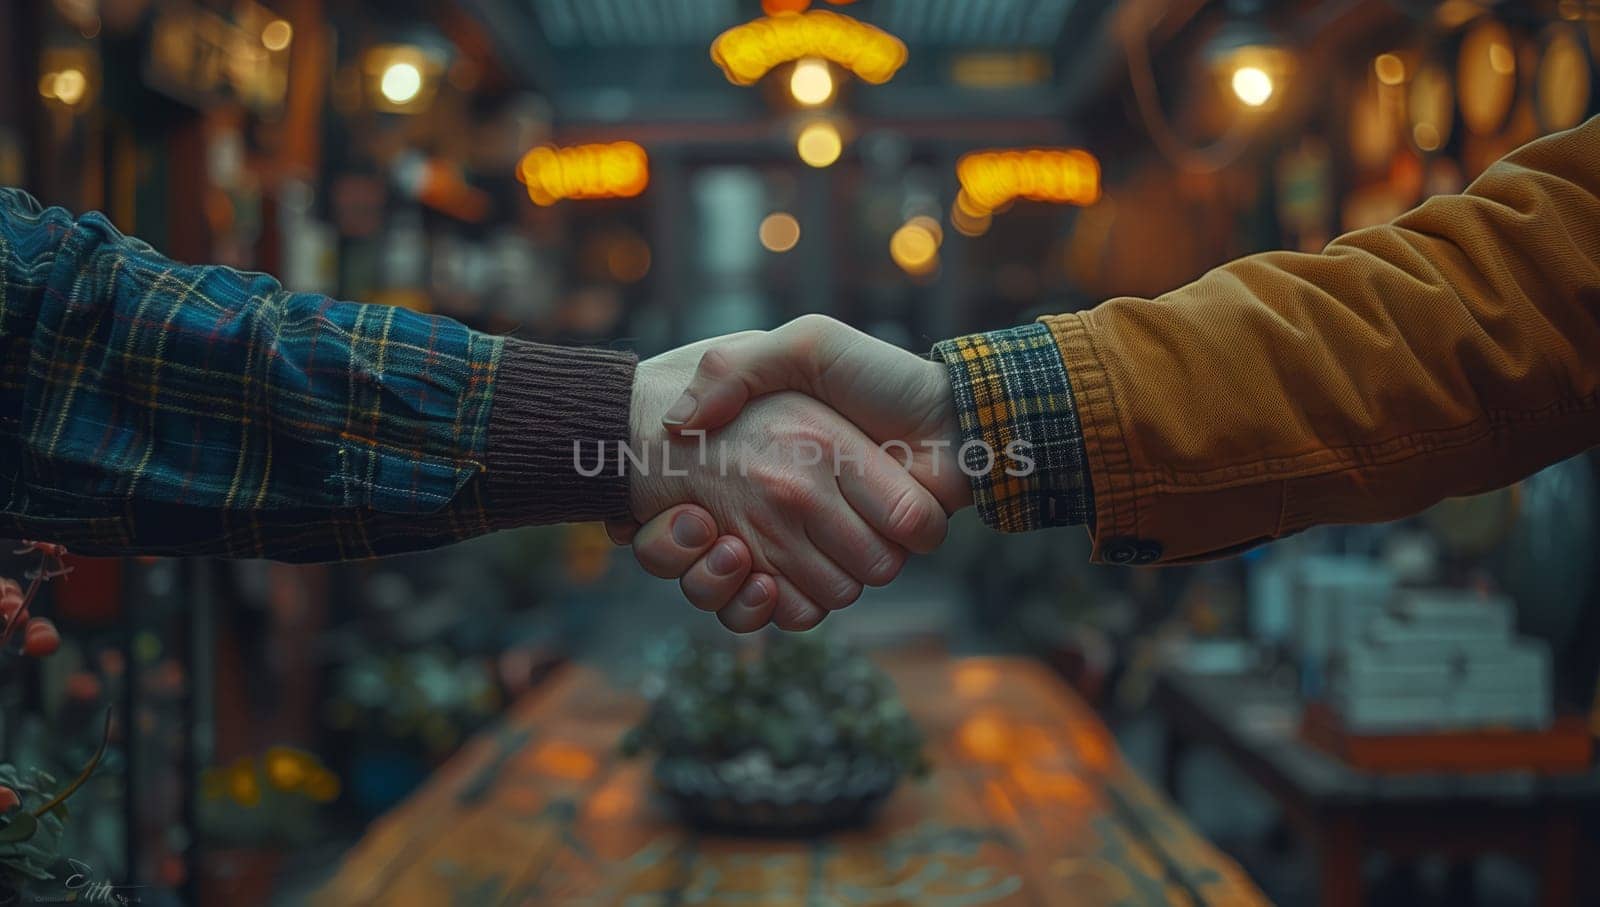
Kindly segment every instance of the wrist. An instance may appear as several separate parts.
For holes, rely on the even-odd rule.
[[[490,417],[484,451],[485,491],[490,521],[498,528],[526,525],[616,518],[627,510],[627,487],[607,453],[628,437],[629,392],[635,377],[635,359],[631,354],[606,350],[552,346],[505,338],[493,377]]]
[[[935,411],[937,423],[933,436],[945,442],[943,449],[949,451],[949,466],[957,472],[963,481],[950,483],[941,496],[941,502],[950,514],[974,505],[974,492],[971,479],[960,467],[960,452],[965,441],[960,425],[952,383],[947,367],[940,362],[929,361],[930,384],[934,389]]]
[[[626,473],[629,509],[636,520],[647,520],[663,510],[686,500],[683,488],[674,488],[672,482],[686,482],[686,477],[670,477],[663,461],[673,440],[663,425],[662,416],[690,379],[693,370],[676,366],[672,360],[673,352],[641,362],[638,366],[629,407],[628,446],[637,462],[623,455],[622,466]],[[672,468],[681,471],[682,463]]]

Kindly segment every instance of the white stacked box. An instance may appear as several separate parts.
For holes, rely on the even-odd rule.
[[[1518,639],[1514,633],[1513,606],[1507,599],[1451,590],[1431,590],[1403,593],[1391,607],[1371,618],[1343,653],[1330,698],[1351,731],[1366,733],[1466,729],[1493,726],[1542,728],[1551,722],[1551,660],[1543,642]]]
[[[1371,617],[1381,612],[1390,602],[1396,584],[1393,573],[1381,564],[1367,559],[1323,556],[1306,558],[1299,564],[1295,580],[1297,608],[1295,612],[1293,637],[1295,654],[1305,662],[1320,665],[1344,650]]]

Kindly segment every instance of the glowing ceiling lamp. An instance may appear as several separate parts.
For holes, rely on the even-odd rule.
[[[924,224],[914,219],[901,226],[892,236],[890,242],[890,255],[894,262],[909,275],[916,277],[926,276],[938,268],[939,237]]]
[[[94,94],[99,72],[96,66],[97,58],[83,48],[50,48],[41,53],[38,89],[40,97],[69,112],[86,109]]]
[[[1408,77],[1406,65],[1401,57],[1393,53],[1384,53],[1374,58],[1374,71],[1379,81],[1386,86],[1395,87],[1403,84]]]
[[[796,143],[797,152],[803,162],[814,168],[825,168],[836,162],[842,154],[843,138],[838,128],[832,123],[824,120],[808,124],[798,135]]]
[[[425,112],[430,106],[437,89],[438,76],[444,66],[438,55],[416,45],[381,45],[369,49],[363,56],[363,67],[366,71],[370,98],[377,109],[392,113],[415,114]]]
[[[963,191],[952,205],[950,215],[951,223],[956,231],[967,237],[977,237],[986,234],[992,225],[992,213],[966,200]]]
[[[520,161],[516,175],[527,187],[530,198],[539,206],[550,206],[563,199],[629,198],[642,194],[649,182],[648,156],[643,148],[636,143],[625,141],[607,144],[590,144],[567,147],[543,146],[532,149]]]
[[[75,106],[83,100],[87,92],[88,82],[83,72],[76,68],[68,68],[50,75],[50,90],[47,96],[69,107]]]
[[[762,0],[763,11],[770,16],[799,13],[809,9],[812,0]],[[834,6],[850,5],[856,2],[856,0],[826,0]]]
[[[400,61],[392,63],[383,71],[380,81],[380,91],[389,102],[396,105],[404,105],[413,101],[421,91],[423,83],[422,73],[416,65],[410,62]]]
[[[264,47],[271,51],[282,51],[288,48],[292,40],[293,34],[292,26],[288,21],[281,19],[276,19],[271,21],[262,29],[260,37]]]
[[[942,246],[944,235],[943,229],[938,219],[928,215],[918,215],[912,217],[905,223],[909,226],[914,226],[934,237],[936,246]]]
[[[1256,66],[1241,66],[1233,71],[1230,82],[1234,95],[1248,107],[1261,107],[1271,99],[1275,90],[1275,84],[1270,74]]]
[[[789,86],[792,97],[799,103],[806,106],[818,106],[824,104],[832,98],[835,89],[833,77],[827,61],[819,58],[806,58],[797,62],[790,78]]]
[[[775,253],[784,253],[794,249],[800,240],[801,230],[798,221],[794,216],[786,212],[776,212],[767,216],[759,225],[758,236],[763,248]]]
[[[1078,149],[1034,149],[1022,151],[981,151],[967,154],[958,162],[957,175],[962,187],[962,195],[957,200],[975,221],[1018,198],[1087,207],[1100,197],[1100,167],[1096,158],[1088,152]]]
[[[716,38],[711,47],[711,56],[732,83],[743,85],[753,85],[777,65],[809,57],[818,57],[838,63],[872,85],[887,82],[906,62],[908,52],[904,43],[881,29],[846,16],[822,10],[759,19],[730,29]]]
[[[1277,36],[1260,21],[1262,0],[1228,0],[1229,18],[1207,44],[1205,55],[1215,75],[1229,88],[1236,99],[1247,108],[1264,109],[1275,105],[1293,68],[1293,57]]]

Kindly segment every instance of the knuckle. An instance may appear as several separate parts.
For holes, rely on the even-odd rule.
[[[901,493],[891,510],[888,521],[888,529],[897,539],[910,543],[937,543],[940,539],[931,538],[936,534],[942,536],[939,526],[943,519],[943,513],[929,502],[927,495],[908,489]]]
[[[815,626],[827,612],[816,605],[802,595],[791,589],[784,589],[776,606],[771,614],[771,623],[784,630],[791,631],[803,631]]]
[[[861,583],[847,577],[843,577],[834,581],[829,594],[828,610],[838,610],[846,608],[855,603],[863,593],[863,587]]]
[[[643,569],[652,576],[663,579],[675,579],[679,577],[680,573],[671,561],[644,549],[636,549],[635,558]]]
[[[772,621],[781,629],[792,632],[805,632],[819,625],[827,612],[812,608],[805,609],[791,609],[780,614]]]
[[[814,333],[829,330],[840,322],[829,316],[818,313],[806,313],[792,320],[784,326],[795,332],[808,333]]]
[[[905,560],[904,551],[893,549],[886,549],[876,557],[866,570],[866,575],[862,578],[866,585],[881,586],[886,585],[895,578],[903,567]]]
[[[725,602],[719,601],[714,589],[695,578],[693,574],[686,574],[679,582],[680,589],[685,597],[697,610],[717,612]]]
[[[698,367],[699,374],[708,378],[718,378],[728,375],[733,369],[733,359],[726,350],[720,347],[713,347],[702,354]]]
[[[779,329],[784,338],[789,354],[798,362],[808,362],[812,360],[819,349],[840,325],[841,323],[828,316],[813,313],[800,316]]]
[[[791,510],[808,511],[820,504],[821,498],[819,490],[807,477],[784,470],[769,472],[763,479],[768,499],[777,507]]]
[[[758,621],[746,619],[730,613],[728,609],[724,609],[717,612],[717,617],[720,623],[727,629],[738,634],[749,634],[765,627],[771,622],[770,618],[765,618]]]

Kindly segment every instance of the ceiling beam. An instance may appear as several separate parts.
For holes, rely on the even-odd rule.
[[[492,38],[497,59],[518,81],[521,88],[549,93],[561,88],[558,72],[550,63],[554,58],[550,45],[530,7],[515,0],[465,0],[464,5],[470,14],[480,22]]]

